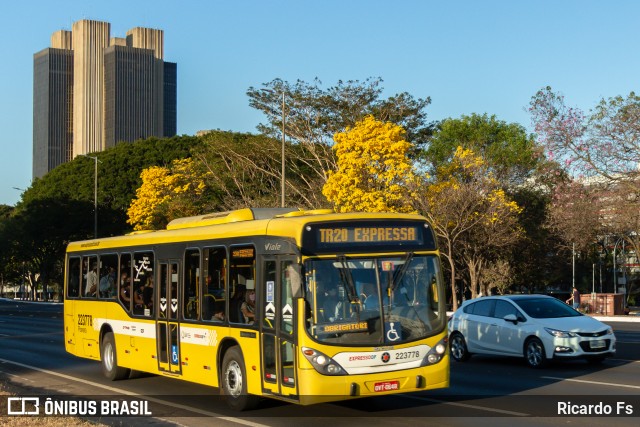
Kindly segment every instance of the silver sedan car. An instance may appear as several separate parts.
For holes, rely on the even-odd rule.
[[[460,362],[465,361],[473,354],[509,356],[523,357],[530,367],[541,368],[553,359],[583,358],[592,363],[600,363],[607,357],[615,354],[615,336],[611,327],[591,317],[584,315],[555,298],[543,295],[510,295],[486,297],[465,301],[459,309],[454,313],[449,322],[450,340],[450,352],[453,359]]]

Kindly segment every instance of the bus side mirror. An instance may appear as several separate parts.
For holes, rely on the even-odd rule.
[[[298,298],[302,297],[302,283],[299,265],[297,264],[292,264],[287,267],[289,278],[291,283],[292,297],[294,298]]]

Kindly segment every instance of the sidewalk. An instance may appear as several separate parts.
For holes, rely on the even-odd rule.
[[[596,319],[601,321],[626,322],[640,322],[640,307],[629,307],[630,311],[628,315],[616,315],[614,316],[596,315],[591,316]]]

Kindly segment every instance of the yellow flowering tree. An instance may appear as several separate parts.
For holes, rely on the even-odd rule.
[[[504,264],[500,256],[503,249],[515,243],[522,234],[517,220],[522,209],[508,197],[492,174],[486,162],[471,150],[458,147],[451,162],[439,166],[434,177],[423,183],[424,191],[418,192],[415,201],[416,208],[430,219],[438,236],[442,255],[448,261],[451,272],[451,286],[453,297],[453,308],[457,309],[457,299],[463,291],[462,286],[456,287],[456,277],[460,276],[456,269],[459,261],[465,266],[470,290],[474,298],[479,292],[487,293],[493,284],[483,279],[482,272],[490,267]]]
[[[408,185],[416,180],[412,164],[407,156],[412,145],[404,139],[405,133],[404,129],[396,124],[381,122],[370,115],[344,131],[334,134],[334,149],[337,159],[337,171],[329,171],[327,181],[323,188],[322,193],[338,212],[415,212],[411,202],[412,195]]]
[[[133,200],[127,212],[128,216],[127,222],[133,226],[134,230],[163,229],[169,221],[178,217],[194,215],[199,213],[202,204],[200,200],[206,189],[206,179],[210,173],[198,171],[191,158],[174,160],[170,167],[153,166],[145,169],[141,172],[142,185],[136,191],[136,196]]]

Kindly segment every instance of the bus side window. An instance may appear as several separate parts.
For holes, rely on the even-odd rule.
[[[120,267],[119,271],[120,273],[118,281],[118,293],[120,301],[127,311],[131,311],[131,298],[132,294],[131,279],[131,254],[121,254],[120,259]]]
[[[96,297],[98,288],[98,260],[97,256],[83,257],[83,271],[82,296],[89,298]]]
[[[154,256],[153,252],[142,252],[134,254],[134,260],[132,280],[132,289],[131,298],[133,305],[133,314],[148,316],[152,315],[150,309],[146,307],[144,296],[146,287],[153,287],[152,279],[150,282],[148,279],[153,277]],[[146,302],[150,307],[153,303],[152,299]],[[153,290],[148,294],[153,299]]]
[[[118,263],[117,255],[114,254],[100,255],[100,264],[99,287],[98,289],[100,298],[114,298],[116,294],[117,273]]]
[[[199,300],[200,268],[200,254],[198,249],[190,249],[185,252],[185,262],[183,286],[183,302],[184,306],[183,315],[185,319],[192,319],[194,320],[199,318]]]
[[[230,321],[233,323],[246,323],[244,316],[241,312],[243,304],[248,305],[252,305],[248,299],[249,293],[249,285],[253,288],[255,296],[255,250],[253,246],[249,245],[245,246],[231,247],[230,275],[231,285],[234,296],[230,302]]]
[[[227,298],[226,291],[227,276],[226,278],[227,253],[224,247],[206,248],[203,251],[203,277],[205,277],[205,282],[202,291],[202,319],[206,321],[216,321],[220,322],[225,320],[229,317],[226,308],[226,302]]]
[[[67,297],[78,297],[80,294],[80,274],[81,272],[80,267],[81,263],[80,258],[76,257],[72,257],[74,258],[69,258],[69,262],[67,276]]]

